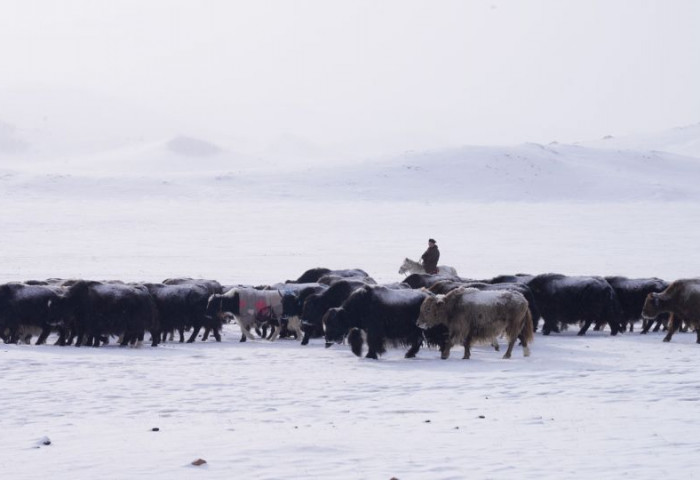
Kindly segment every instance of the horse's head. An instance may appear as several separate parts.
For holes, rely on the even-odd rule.
[[[405,258],[402,264],[399,269],[398,273],[400,274],[404,274],[407,273],[408,270],[410,265],[409,262],[410,262],[408,258]]]

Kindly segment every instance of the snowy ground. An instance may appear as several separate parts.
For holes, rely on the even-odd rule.
[[[290,340],[238,343],[238,327],[227,325],[222,342],[122,349],[112,345],[99,349],[0,344],[0,405],[0,469],[3,478],[266,478],[429,479],[498,478],[680,478],[698,475],[699,421],[691,406],[700,400],[700,374],[693,363],[700,353],[693,334],[677,334],[669,345],[661,342],[662,334],[609,336],[608,332],[590,332],[581,339],[573,330],[548,337],[537,334],[529,359],[517,347],[510,361],[485,346],[476,348],[470,361],[463,361],[458,350],[445,362],[435,350],[421,350],[415,360],[404,360],[402,349],[391,349],[379,362],[355,358],[346,346],[325,349],[319,340],[304,348]],[[378,282],[394,282],[403,257],[419,257],[429,236],[438,239],[443,264],[454,265],[463,277],[480,278],[516,272],[642,276],[657,276],[667,280],[698,275],[700,202],[689,196],[697,158],[657,154],[674,166],[661,176],[648,169],[644,185],[657,184],[659,195],[645,201],[634,184],[609,182],[604,198],[575,199],[519,202],[463,201],[459,181],[447,186],[457,200],[429,195],[442,187],[432,183],[413,200],[400,198],[408,181],[377,165],[386,176],[379,196],[371,168],[349,183],[346,170],[334,178],[310,168],[306,183],[288,182],[280,174],[269,192],[237,184],[227,174],[202,176],[156,168],[135,177],[106,169],[82,177],[76,167],[62,176],[13,157],[0,163],[0,224],[4,241],[0,254],[0,282],[53,277],[155,281],[174,276],[210,277],[224,283],[273,283],[295,278],[310,267],[365,268]],[[541,189],[561,182],[575,184],[583,171],[569,163]],[[505,182],[513,197],[529,198],[530,180]],[[601,154],[601,164],[604,171],[614,154]],[[676,184],[684,201],[670,201]],[[189,464],[199,457],[209,462],[201,468]],[[455,176],[468,177],[469,161]],[[550,151],[538,160],[550,162]]]
[[[4,370],[0,401],[6,406],[0,439],[0,467],[7,478],[131,478],[147,475],[152,478],[428,478],[540,478],[585,477],[680,478],[696,474],[700,422],[691,410],[700,399],[700,378],[694,365],[698,348],[691,335],[678,335],[672,344],[661,344],[661,335],[625,335],[614,339],[596,331],[581,339],[570,332],[561,336],[537,337],[531,358],[522,358],[520,348],[509,362],[487,347],[476,348],[471,360],[440,360],[438,351],[422,350],[416,360],[403,360],[401,351],[391,350],[381,361],[358,360],[344,347],[325,349],[319,341],[302,348],[291,341],[238,344],[235,328],[228,328],[222,344],[171,345],[137,350],[108,347],[99,350],[51,347],[2,346]],[[196,471],[189,463],[200,457],[208,464]],[[53,444],[35,448],[45,435]]]

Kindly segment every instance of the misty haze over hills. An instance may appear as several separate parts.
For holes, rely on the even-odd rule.
[[[82,149],[62,151],[60,143],[52,149],[40,133],[21,132],[11,124],[0,122],[0,181],[7,193],[17,188],[60,192],[63,184],[66,194],[95,191],[102,195],[116,194],[165,196],[172,195],[210,196],[233,190],[248,197],[320,199],[391,200],[446,200],[479,202],[510,201],[540,202],[553,201],[595,202],[616,201],[700,201],[695,179],[700,178],[700,124],[677,128],[659,133],[626,137],[612,137],[570,145],[553,142],[547,145],[529,143],[512,146],[471,146],[410,152],[373,158],[337,159],[308,144],[308,149],[289,140],[268,157],[238,153],[235,147],[188,135],[177,135],[162,141],[135,141],[113,148],[102,149],[86,146]],[[285,154],[285,144],[292,153]]]

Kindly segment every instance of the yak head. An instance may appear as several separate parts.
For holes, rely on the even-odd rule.
[[[342,343],[348,330],[346,318],[346,313],[344,309],[340,307],[328,309],[323,318],[323,324],[325,328],[325,332],[326,348],[330,347],[334,343]]]
[[[212,294],[208,299],[206,310],[206,316],[209,318],[213,318],[219,316],[221,313],[221,300],[222,294]]]
[[[445,300],[444,301],[445,295],[437,295],[431,294],[424,299],[421,305],[420,312],[417,322],[418,327],[422,329],[428,329],[444,322],[444,314],[443,316]]]
[[[282,308],[283,316],[294,316],[299,314],[300,309],[298,296],[290,291],[279,292],[281,296]]]
[[[224,322],[229,322],[232,316],[240,315],[239,302],[240,295],[237,289],[232,289],[224,294],[213,294],[209,296],[205,313],[206,317],[210,319],[214,319],[217,318]]]
[[[652,319],[656,318],[659,314],[663,312],[660,298],[658,293],[651,292],[647,296],[645,300],[642,312],[642,317],[646,319]]]

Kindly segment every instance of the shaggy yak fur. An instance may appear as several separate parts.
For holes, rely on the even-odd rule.
[[[501,283],[526,283],[534,277],[534,275],[528,274],[519,273],[514,275],[500,275],[484,281],[484,283],[498,284]]]
[[[209,296],[216,294],[221,294],[224,290],[221,284],[217,280],[201,279],[195,279],[187,277],[181,278],[170,278],[161,282],[166,285],[185,285],[201,287],[206,289]],[[209,318],[208,316],[202,324],[204,328],[204,333],[202,337],[202,341],[206,341],[212,330],[217,341],[221,341],[219,333],[222,327],[223,321],[217,318]],[[199,329],[196,325],[192,325],[195,331],[188,341],[188,343],[192,343],[198,334]],[[206,309],[206,301],[205,306]]]
[[[682,279],[674,281],[663,291],[659,293],[649,293],[645,301],[642,312],[642,316],[647,319],[652,319],[661,313],[670,313],[668,332],[663,341],[668,343],[683,321],[690,327],[696,330],[697,334],[696,342],[700,344],[700,278]]]
[[[167,341],[168,334],[173,335],[174,331],[178,331],[180,344],[184,342],[184,331],[192,328],[192,332],[187,343],[193,343],[203,326],[206,332],[212,331],[216,341],[221,341],[220,331],[223,323],[218,316],[209,316],[206,312],[210,291],[204,285],[190,284],[178,284],[170,285],[155,283],[144,284],[153,298],[159,314],[162,335],[161,342]]]
[[[298,279],[294,280],[288,280],[284,283],[317,283],[322,276],[327,274],[331,272],[331,269],[318,267],[316,268],[310,269],[304,272]]]
[[[514,291],[523,295],[528,302],[530,313],[533,319],[534,331],[537,331],[537,324],[541,315],[533,294],[529,287],[523,283],[503,283],[493,284],[482,282],[457,282],[444,280],[433,285],[429,289],[432,293],[439,294],[446,294],[457,288],[464,287],[475,288],[481,290],[501,290]]]
[[[358,280],[346,280],[335,283],[325,291],[307,296],[303,306],[301,318],[302,324],[303,338],[301,344],[306,346],[311,338],[318,338],[324,335],[322,320],[325,313],[331,308],[340,306],[350,295],[355,289],[367,285],[363,282]]]
[[[50,305],[52,318],[61,317],[68,320],[72,336],[76,338],[76,346],[87,345],[97,347],[106,342],[110,335],[122,337],[121,346],[142,344],[146,330],[150,331],[152,347],[159,344],[160,332],[157,309],[153,299],[145,287],[138,285],[131,285],[115,282],[106,283],[91,281],[79,281],[67,288],[66,293]]]
[[[533,341],[533,325],[527,301],[520,293],[509,291],[483,291],[472,288],[462,287],[451,291],[445,295],[431,295],[422,303],[418,324],[422,329],[443,325],[447,326],[449,339],[444,345],[441,352],[441,359],[448,359],[452,345],[459,344],[464,346],[464,359],[470,359],[470,348],[473,342],[485,341],[490,342],[498,349],[496,339],[504,333],[508,340],[508,348],[503,358],[510,358],[516,339],[520,339],[526,357],[530,354],[528,344]]]
[[[0,284],[0,337],[7,343],[30,342],[32,333],[38,333],[37,345],[44,344],[52,329],[57,329],[61,334],[61,338],[65,338],[62,319],[52,320],[49,311],[49,304],[56,301],[61,291],[60,287],[35,284],[30,285],[19,283]]]
[[[365,333],[368,350],[366,357],[375,359],[386,351],[385,346],[387,341],[397,345],[410,345],[409,350],[405,353],[405,358],[414,358],[423,342],[423,334],[416,324],[420,311],[420,306],[428,294],[420,290],[403,289],[395,290],[380,286],[366,286],[356,289],[339,308],[332,308],[324,315],[326,346],[342,342],[350,332],[349,339],[353,353],[358,356],[362,355],[363,337],[359,332]]]
[[[372,278],[364,274],[359,274],[356,276],[345,275],[343,274],[339,275],[334,273],[330,273],[323,276],[319,279],[318,283],[326,285],[331,286],[336,283],[343,281],[351,281],[353,280],[360,281],[366,284],[375,285],[376,281]]]
[[[666,281],[656,278],[646,278],[632,279],[620,276],[605,277],[606,281],[613,287],[620,302],[622,310],[622,331],[625,331],[627,326],[629,326],[629,331],[633,333],[634,327],[634,323],[638,321],[642,318],[642,311],[647,295],[654,292],[658,293],[666,289],[670,285]],[[643,322],[643,326],[642,333],[647,333],[654,324],[655,319],[657,325],[656,330],[663,324],[666,324],[668,320],[668,314],[665,313],[658,316],[653,320]]]
[[[333,270],[326,268],[317,267],[317,268],[310,269],[305,272],[296,280],[288,280],[284,283],[323,283],[330,284],[327,282],[321,282],[320,279],[325,276],[329,275],[333,277],[356,278],[368,278],[369,274],[361,269],[349,269]]]
[[[223,288],[219,282],[215,280],[201,279],[195,279],[187,277],[188,278],[173,278],[165,279],[162,283],[166,285],[196,285],[201,286],[207,289],[210,295],[213,294],[219,294],[223,292]]]
[[[591,325],[598,323],[609,324],[611,331],[611,335],[615,335],[620,331],[622,320],[622,308],[615,292],[611,285],[603,277],[570,277],[558,274],[541,274],[531,279],[527,284],[531,290],[544,321],[542,332],[545,336],[552,332],[560,332],[560,325],[584,323],[577,335],[584,335]]]

